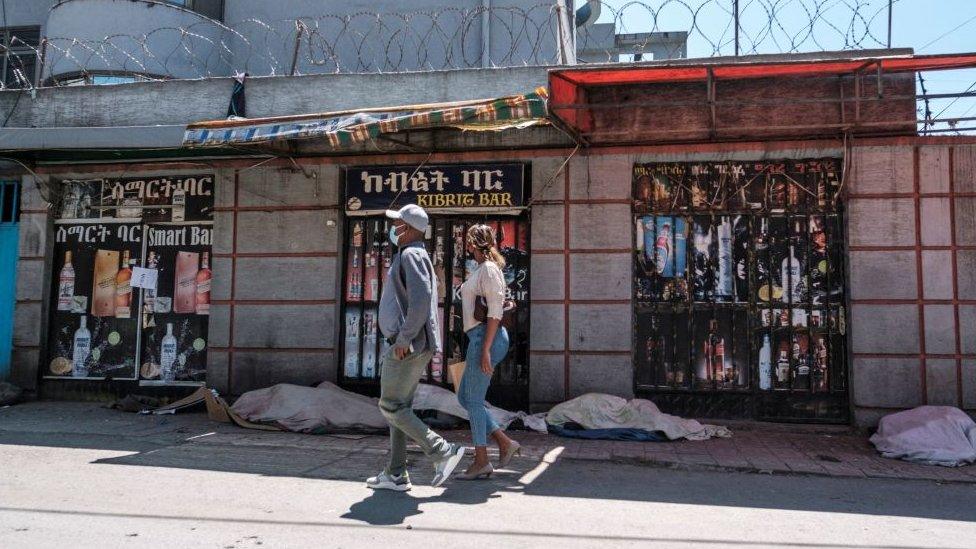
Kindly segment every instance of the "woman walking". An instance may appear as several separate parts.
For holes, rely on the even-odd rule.
[[[474,463],[458,478],[464,480],[487,479],[494,470],[487,453],[487,437],[491,436],[498,445],[500,458],[498,467],[505,468],[520,449],[520,445],[509,437],[488,412],[485,406],[485,398],[491,379],[494,367],[504,359],[509,347],[509,337],[505,328],[500,325],[503,313],[506,286],[502,269],[506,263],[496,247],[495,232],[487,225],[481,224],[470,227],[466,236],[466,250],[473,255],[478,266],[460,288],[464,329],[468,337],[468,344],[464,371],[458,392],[459,403],[468,411],[475,452]],[[483,297],[487,311],[482,322],[476,319],[476,302]]]

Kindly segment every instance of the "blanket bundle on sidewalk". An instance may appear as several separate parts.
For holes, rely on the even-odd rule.
[[[704,440],[714,437],[731,437],[731,431],[725,427],[703,424],[695,420],[682,418],[661,412],[653,402],[641,399],[628,400],[611,395],[595,393],[589,393],[555,406],[549,413],[546,420],[549,425],[560,426],[575,424],[585,429],[635,429],[661,435],[668,440],[686,439],[691,440]]]
[[[930,465],[936,465],[954,467],[976,462],[976,422],[960,409],[946,406],[923,406],[885,416],[880,420],[878,430],[870,439],[882,456]]]

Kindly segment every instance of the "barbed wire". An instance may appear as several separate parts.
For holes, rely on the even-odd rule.
[[[57,36],[57,25],[47,24],[53,35],[42,38],[11,36],[3,51],[4,72],[0,88],[24,88],[121,82],[136,80],[194,79],[231,76],[238,71],[260,76],[342,73],[378,73],[514,66],[547,66],[559,64],[559,12],[555,0],[540,0],[518,6],[454,7],[396,12],[362,11],[289,18],[273,21],[251,18],[225,23],[200,17],[185,26],[165,26],[141,34],[119,33],[109,35]],[[888,44],[888,0],[738,0],[738,14],[735,0],[604,0],[589,3],[590,13],[600,13],[593,21],[582,21],[580,14],[569,25],[575,27],[575,49],[580,62],[612,62],[668,58],[850,50],[884,47]]]
[[[457,7],[389,13],[370,11],[291,18],[268,22],[252,18],[225,24],[205,18],[187,26],[158,28],[143,34],[118,33],[105,36],[48,36],[35,45],[13,36],[8,53],[9,65],[36,86],[90,83],[92,77],[125,75],[146,79],[187,79],[227,76],[238,70],[259,75],[424,71],[492,66],[550,65],[558,63],[558,18],[555,1],[540,1],[534,5],[461,8]],[[601,14],[596,24],[589,21],[576,29],[577,50],[589,61],[616,62],[624,56],[654,52],[656,57],[732,55],[737,34],[741,53],[779,53],[883,47],[888,0],[741,0],[741,9],[736,19],[732,0],[607,0],[597,3]],[[4,86],[17,87],[24,84],[8,70]],[[486,41],[482,29],[489,29],[490,36]],[[670,33],[666,42],[658,33]]]

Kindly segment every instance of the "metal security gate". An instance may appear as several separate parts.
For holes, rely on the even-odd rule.
[[[517,318],[513,326],[508,326],[511,344],[507,357],[495,370],[488,398],[493,404],[509,409],[527,409],[528,405],[529,284],[528,223],[525,219],[508,216],[433,216],[425,243],[431,256],[438,281],[438,313],[441,320],[444,353],[434,356],[423,381],[448,386],[447,364],[463,360],[467,342],[462,326],[459,288],[475,266],[474,260],[466,253],[464,243],[467,228],[473,223],[487,223],[495,229],[499,248],[507,263],[504,272],[508,288],[508,296],[517,302]],[[381,359],[389,348],[378,330],[377,313],[384,275],[396,250],[388,242],[389,221],[382,217],[349,217],[346,224],[345,275],[342,296],[342,385],[369,394],[378,394]]]
[[[0,181],[0,380],[7,380],[10,374],[14,309],[16,298],[16,273],[19,248],[19,238],[18,223],[19,219],[20,183],[15,181]]]
[[[843,211],[837,199],[840,183],[840,162],[834,158],[775,162],[661,163],[634,166],[634,216],[635,389],[670,412],[699,417],[736,417],[786,421],[847,422],[848,396]]]

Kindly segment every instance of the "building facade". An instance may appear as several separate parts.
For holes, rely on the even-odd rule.
[[[281,382],[307,384],[331,380],[355,391],[376,393],[376,366],[384,348],[376,338],[371,308],[391,251],[369,191],[399,187],[427,203],[436,221],[427,242],[445,281],[441,297],[448,353],[431,364],[427,381],[442,382],[444,367],[464,343],[452,332],[452,289],[466,275],[456,236],[473,220],[495,223],[510,264],[511,295],[520,302],[512,354],[497,377],[491,400],[509,407],[541,409],[589,391],[653,398],[664,410],[701,417],[872,424],[884,413],[925,403],[976,409],[976,141],[914,136],[911,76],[885,75],[886,101],[857,106],[857,122],[845,138],[829,137],[835,117],[855,116],[853,104],[846,113],[797,111],[773,105],[725,110],[723,93],[742,98],[795,88],[786,78],[731,78],[710,92],[711,84],[668,81],[610,84],[569,95],[558,81],[584,83],[589,75],[535,68],[419,73],[410,75],[336,75],[257,80],[248,90],[249,115],[269,119],[238,122],[260,126],[325,104],[327,111],[507,96],[548,83],[553,124],[476,133],[446,127],[391,132],[362,142],[331,144],[326,138],[191,149],[182,144],[187,122],[220,118],[231,88],[224,80],[44,90],[26,107],[15,110],[10,127],[36,127],[13,154],[32,170],[23,176],[12,380],[44,397],[107,398],[137,389],[174,394],[203,383],[231,395]],[[734,139],[709,137],[723,131],[754,132],[757,117],[783,109],[761,132]],[[753,59],[767,71],[817,65],[803,60]],[[379,98],[353,93],[385,78],[391,93]],[[713,94],[717,110],[690,105],[692,93]],[[686,69],[722,75],[723,60]],[[806,75],[804,90],[817,90],[818,74]],[[86,145],[72,144],[74,131],[88,132]],[[651,97],[671,106],[657,113]],[[157,273],[154,284],[135,268]],[[138,107],[151,97],[156,110]]]

